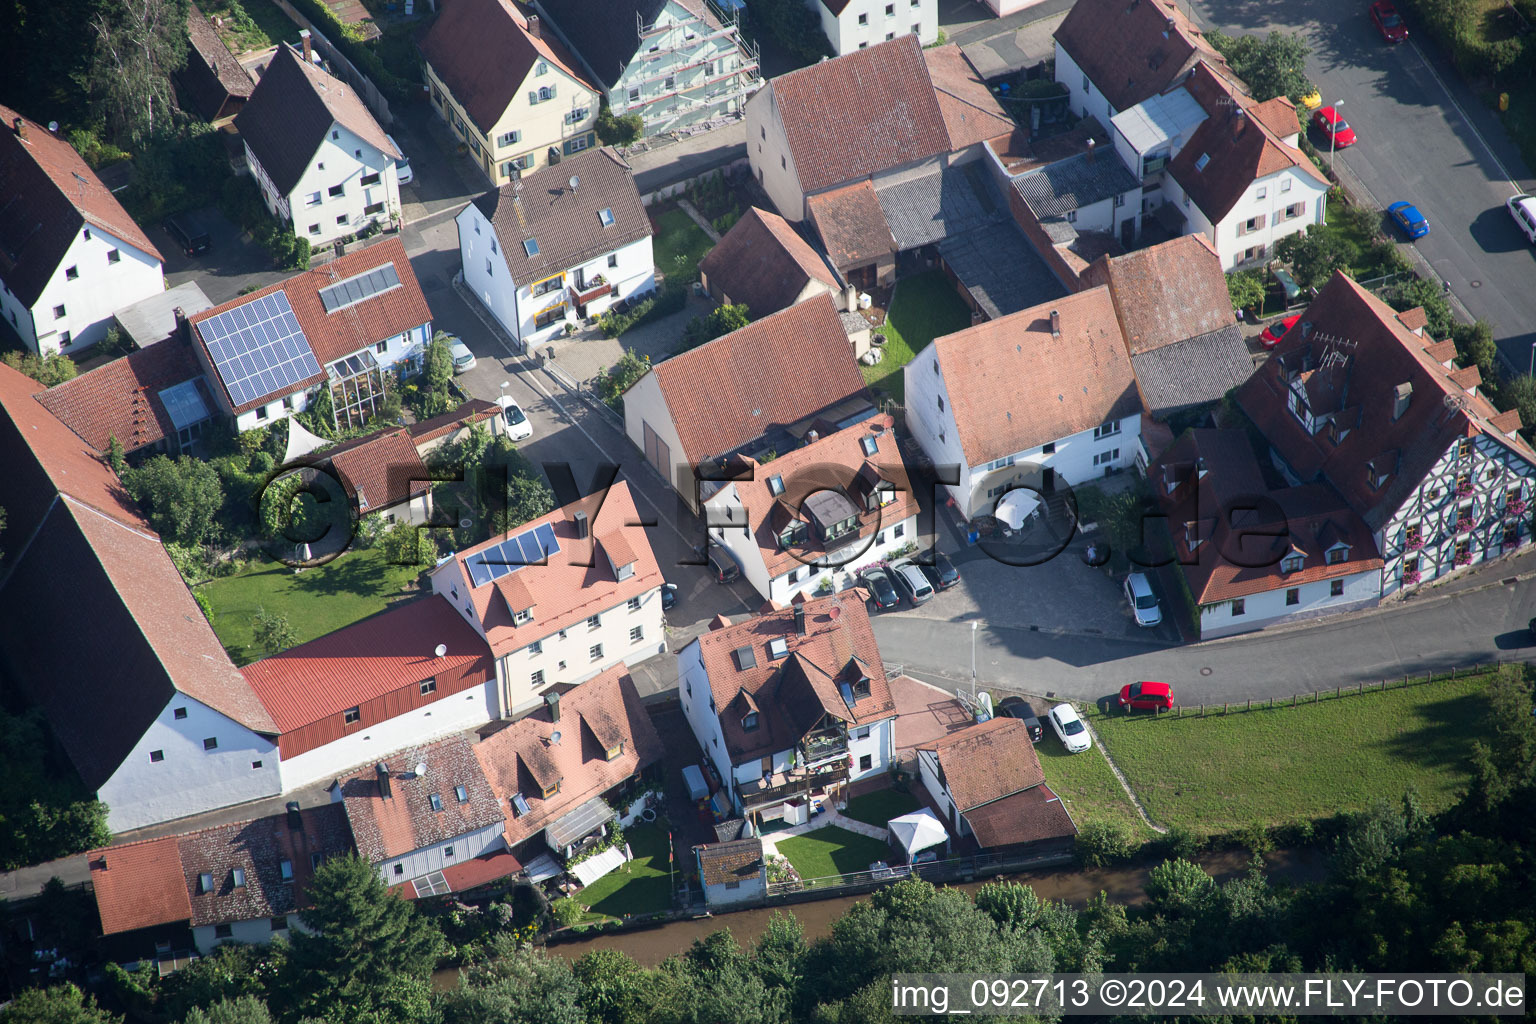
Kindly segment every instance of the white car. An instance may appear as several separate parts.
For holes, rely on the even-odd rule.
[[[1054,731],[1069,753],[1083,752],[1091,748],[1092,740],[1085,724],[1071,704],[1062,703],[1053,707],[1049,713],[1048,718]]]
[[[1145,574],[1139,573],[1130,573],[1125,580],[1124,590],[1131,607],[1137,625],[1141,627],[1155,627],[1161,623],[1162,617],[1159,603]]]
[[[399,185],[409,184],[413,179],[413,174],[409,160],[397,142],[391,136],[386,134],[386,137],[395,150],[401,154],[400,158],[396,161],[397,179]]]
[[[456,336],[448,335],[454,374],[459,374],[472,370],[476,364],[476,359],[473,353],[463,341]]]
[[[518,403],[509,396],[501,396],[499,400],[502,410],[504,424],[508,437],[512,440],[521,440],[531,437],[533,433],[533,427]]]
[[[1509,198],[1506,202],[1506,206],[1517,225],[1529,242],[1536,245],[1536,195],[1529,195],[1521,194]]]

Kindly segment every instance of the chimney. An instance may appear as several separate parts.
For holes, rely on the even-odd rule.
[[[552,692],[546,694],[544,698],[545,704],[549,711],[550,717],[552,723],[558,723],[560,719],[560,697],[559,693]]]
[[[845,294],[845,299],[846,311],[851,312],[858,312],[858,290],[855,285],[849,284],[846,289]]]
[[[1396,387],[1394,409],[1392,419],[1395,423],[1405,414],[1410,404],[1413,389],[1411,383],[1402,383]]]
[[[392,797],[389,768],[386,763],[381,762],[376,765],[376,775],[381,796],[387,799]]]
[[[815,443],[819,438],[819,432],[813,429],[808,431],[805,436],[805,442],[807,445]]]
[[[300,33],[302,48],[303,61],[307,65],[312,64],[311,34],[309,29],[303,29]]]
[[[25,139],[26,135],[25,121],[21,116],[16,116],[13,122],[14,131],[17,137]]]
[[[1163,34],[1165,38],[1169,37],[1175,26],[1175,21],[1171,16],[1166,19],[1165,25],[1165,29]]]
[[[793,616],[795,631],[797,635],[802,636],[806,635],[805,611],[803,605],[796,605],[793,610]]]
[[[302,832],[304,828],[302,816],[300,812],[300,804],[296,801],[288,801],[285,808],[288,828],[293,832]]]
[[[1061,331],[1061,325],[1059,311],[1052,309],[1050,313],[1051,334],[1054,339],[1060,337]]]
[[[573,521],[575,526],[577,539],[586,539],[589,533],[587,512],[578,510],[573,517]]]
[[[1092,138],[1088,138],[1086,146],[1086,161],[1091,164],[1093,161],[1094,150],[1097,142]]]
[[[526,29],[529,36],[534,39],[540,39],[541,35],[540,20],[537,14],[528,15]]]

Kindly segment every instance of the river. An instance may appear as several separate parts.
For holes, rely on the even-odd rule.
[[[592,949],[617,949],[644,966],[653,967],[669,956],[685,952],[695,940],[725,928],[744,946],[752,944],[765,930],[773,912],[791,911],[802,923],[807,941],[829,934],[833,923],[864,895],[795,904],[789,907],[749,909],[698,919],[675,921],[649,929],[602,935],[586,940],[550,945],[549,951],[574,960]],[[1008,880],[1029,885],[1044,900],[1063,900],[1079,908],[1103,890],[1113,902],[1132,905],[1142,903],[1150,865],[1097,870],[1065,869],[1004,876]],[[1267,877],[1301,883],[1320,880],[1325,874],[1325,855],[1317,848],[1277,851],[1266,856],[1265,869]],[[1237,850],[1205,854],[1195,860],[1220,882],[1246,872],[1250,859],[1248,851]],[[985,882],[979,881],[955,886],[972,894]]]

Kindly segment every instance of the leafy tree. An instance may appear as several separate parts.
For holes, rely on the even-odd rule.
[[[316,872],[308,892],[315,905],[300,916],[308,931],[294,935],[283,991],[297,1015],[321,1017],[339,1023],[386,1020],[391,1001],[413,993],[392,988],[402,982],[426,986],[444,940],[434,924],[420,915],[414,905],[389,890],[372,865],[353,854],[326,860]]]
[[[1508,666],[1501,669],[1497,678],[1487,691],[1489,707],[1488,741],[1480,739],[1473,742],[1473,783],[1469,799],[1485,810],[1492,810],[1515,794],[1529,789],[1536,784],[1536,715],[1532,715],[1533,693],[1524,666]]]
[[[1230,66],[1248,86],[1255,98],[1261,102],[1279,96],[1287,96],[1296,101],[1314,91],[1314,85],[1305,74],[1305,59],[1311,50],[1300,35],[1274,32],[1263,38],[1253,35],[1231,37],[1212,31],[1206,35],[1212,46],[1225,56]]]
[[[12,350],[5,353],[0,358],[4,363],[49,388],[74,378],[78,372],[77,366],[69,356],[58,353],[43,356],[30,352],[20,352]]]
[[[809,64],[831,54],[830,46],[822,29],[819,16],[800,0],[760,0],[752,5],[751,13],[754,20],[776,38],[791,54],[804,63]]]
[[[1126,829],[1117,823],[1099,821],[1088,823],[1080,830],[1076,845],[1076,852],[1079,863],[1088,867],[1102,867],[1128,858],[1137,849],[1135,841]]]
[[[120,480],[127,470],[127,465],[124,447],[114,434],[109,437],[106,456],[108,463]]]
[[[584,988],[575,978],[569,961],[503,936],[495,936],[489,943],[490,958],[466,969],[457,988],[450,991],[442,1001],[442,1024],[584,1024],[588,1019],[578,1000]]]
[[[977,892],[974,901],[977,909],[988,915],[1000,926],[1006,928],[1029,928],[1039,920],[1042,909],[1042,902],[1031,887],[1012,882],[985,883]]]
[[[644,127],[643,118],[638,114],[614,115],[608,103],[605,99],[601,105],[595,126],[596,133],[603,145],[621,147],[632,145],[643,135]]]
[[[267,612],[263,607],[259,606],[251,622],[253,636],[258,644],[274,655],[299,644],[298,636],[286,617],[280,614]]]
[[[1443,339],[1453,336],[1456,321],[1444,293],[1444,288],[1430,280],[1415,278],[1388,289],[1384,297],[1390,306],[1399,311],[1420,307],[1424,309],[1427,320],[1427,331],[1434,339]],[[1491,344],[1491,327],[1488,337]]]
[[[429,532],[409,522],[397,522],[380,537],[380,544],[387,560],[392,564],[423,566],[432,564],[436,559],[437,547]]]
[[[95,39],[95,56],[89,79],[90,87],[116,139],[140,144],[166,130],[172,124],[171,113],[175,106],[170,76],[185,64],[188,47],[186,28],[187,8],[183,0],[120,0],[99,10],[89,24]]]
[[[245,997],[263,998],[268,979],[283,976],[289,948],[286,943],[276,942],[265,945],[220,944],[208,955],[202,957],[160,982],[161,1001],[160,1009],[169,1020],[180,1020],[197,1008],[208,1010],[220,1002],[241,1003]]]
[[[587,910],[578,900],[570,896],[564,896],[552,901],[550,908],[552,917],[556,923],[562,926],[570,926],[579,922]]]
[[[1226,275],[1230,299],[1234,309],[1247,309],[1256,307],[1265,299],[1265,285],[1259,273],[1255,271],[1238,271]]]
[[[788,913],[775,912],[770,918],[766,929],[759,939],[754,952],[754,967],[767,987],[793,993],[799,986],[803,976],[807,951],[803,927],[798,918]]]
[[[678,351],[687,351],[714,339],[747,326],[751,320],[748,307],[744,305],[723,304],[707,313],[692,318],[685,328],[683,337]]]
[[[649,983],[649,972],[624,953],[608,949],[592,949],[572,964],[572,974],[580,989],[580,1002],[593,1024],[637,1024],[648,1019],[649,1008],[652,1004],[652,988]]]
[[[1513,408],[1518,411],[1523,428],[1529,433],[1536,425],[1536,378],[1526,374],[1516,374],[1502,380],[1498,389],[1500,404],[1507,408]]]
[[[23,989],[12,1002],[0,1010],[0,1024],[121,1024],[122,1018],[99,1007],[94,998],[83,993],[71,982],[45,989],[36,988]]]
[[[143,507],[150,522],[163,537],[187,545],[197,545],[215,538],[218,533],[217,519],[225,500],[224,490],[217,471],[207,462],[184,455],[173,460],[163,454],[128,472],[122,480],[130,495]]]
[[[1170,915],[1187,915],[1200,911],[1216,889],[1214,880],[1198,865],[1184,859],[1173,859],[1151,868],[1145,888],[1151,909],[1155,912]]]
[[[1495,379],[1497,372],[1497,348],[1493,339],[1493,326],[1486,321],[1480,319],[1471,324],[1455,323],[1450,334],[1455,342],[1459,361],[1464,365],[1478,365],[1485,380]]]
[[[206,1008],[194,1007],[185,1018],[183,1024],[273,1024],[271,1013],[264,1002],[252,995],[242,995],[235,998],[224,998]]]
[[[1359,258],[1359,248],[1338,232],[1323,225],[1313,225],[1304,233],[1290,234],[1275,243],[1275,253],[1278,258],[1291,264],[1298,284],[1304,288],[1320,287],[1338,270],[1348,270]]]

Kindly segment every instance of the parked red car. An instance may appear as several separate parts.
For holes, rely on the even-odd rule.
[[[1265,328],[1260,337],[1262,348],[1271,349],[1278,345],[1285,335],[1301,317],[1299,313],[1291,316],[1275,320]]]
[[[1173,705],[1173,694],[1169,684],[1159,682],[1143,681],[1123,686],[1118,699],[1121,708],[1128,711],[1135,710],[1168,711]]]
[[[1407,40],[1408,31],[1391,0],[1376,0],[1370,7],[1370,17],[1378,30],[1386,41],[1394,44]]]
[[[1334,106],[1325,106],[1316,111],[1311,118],[1311,124],[1325,140],[1330,140],[1331,148],[1342,149],[1355,144],[1357,137],[1355,131],[1348,124]]]

